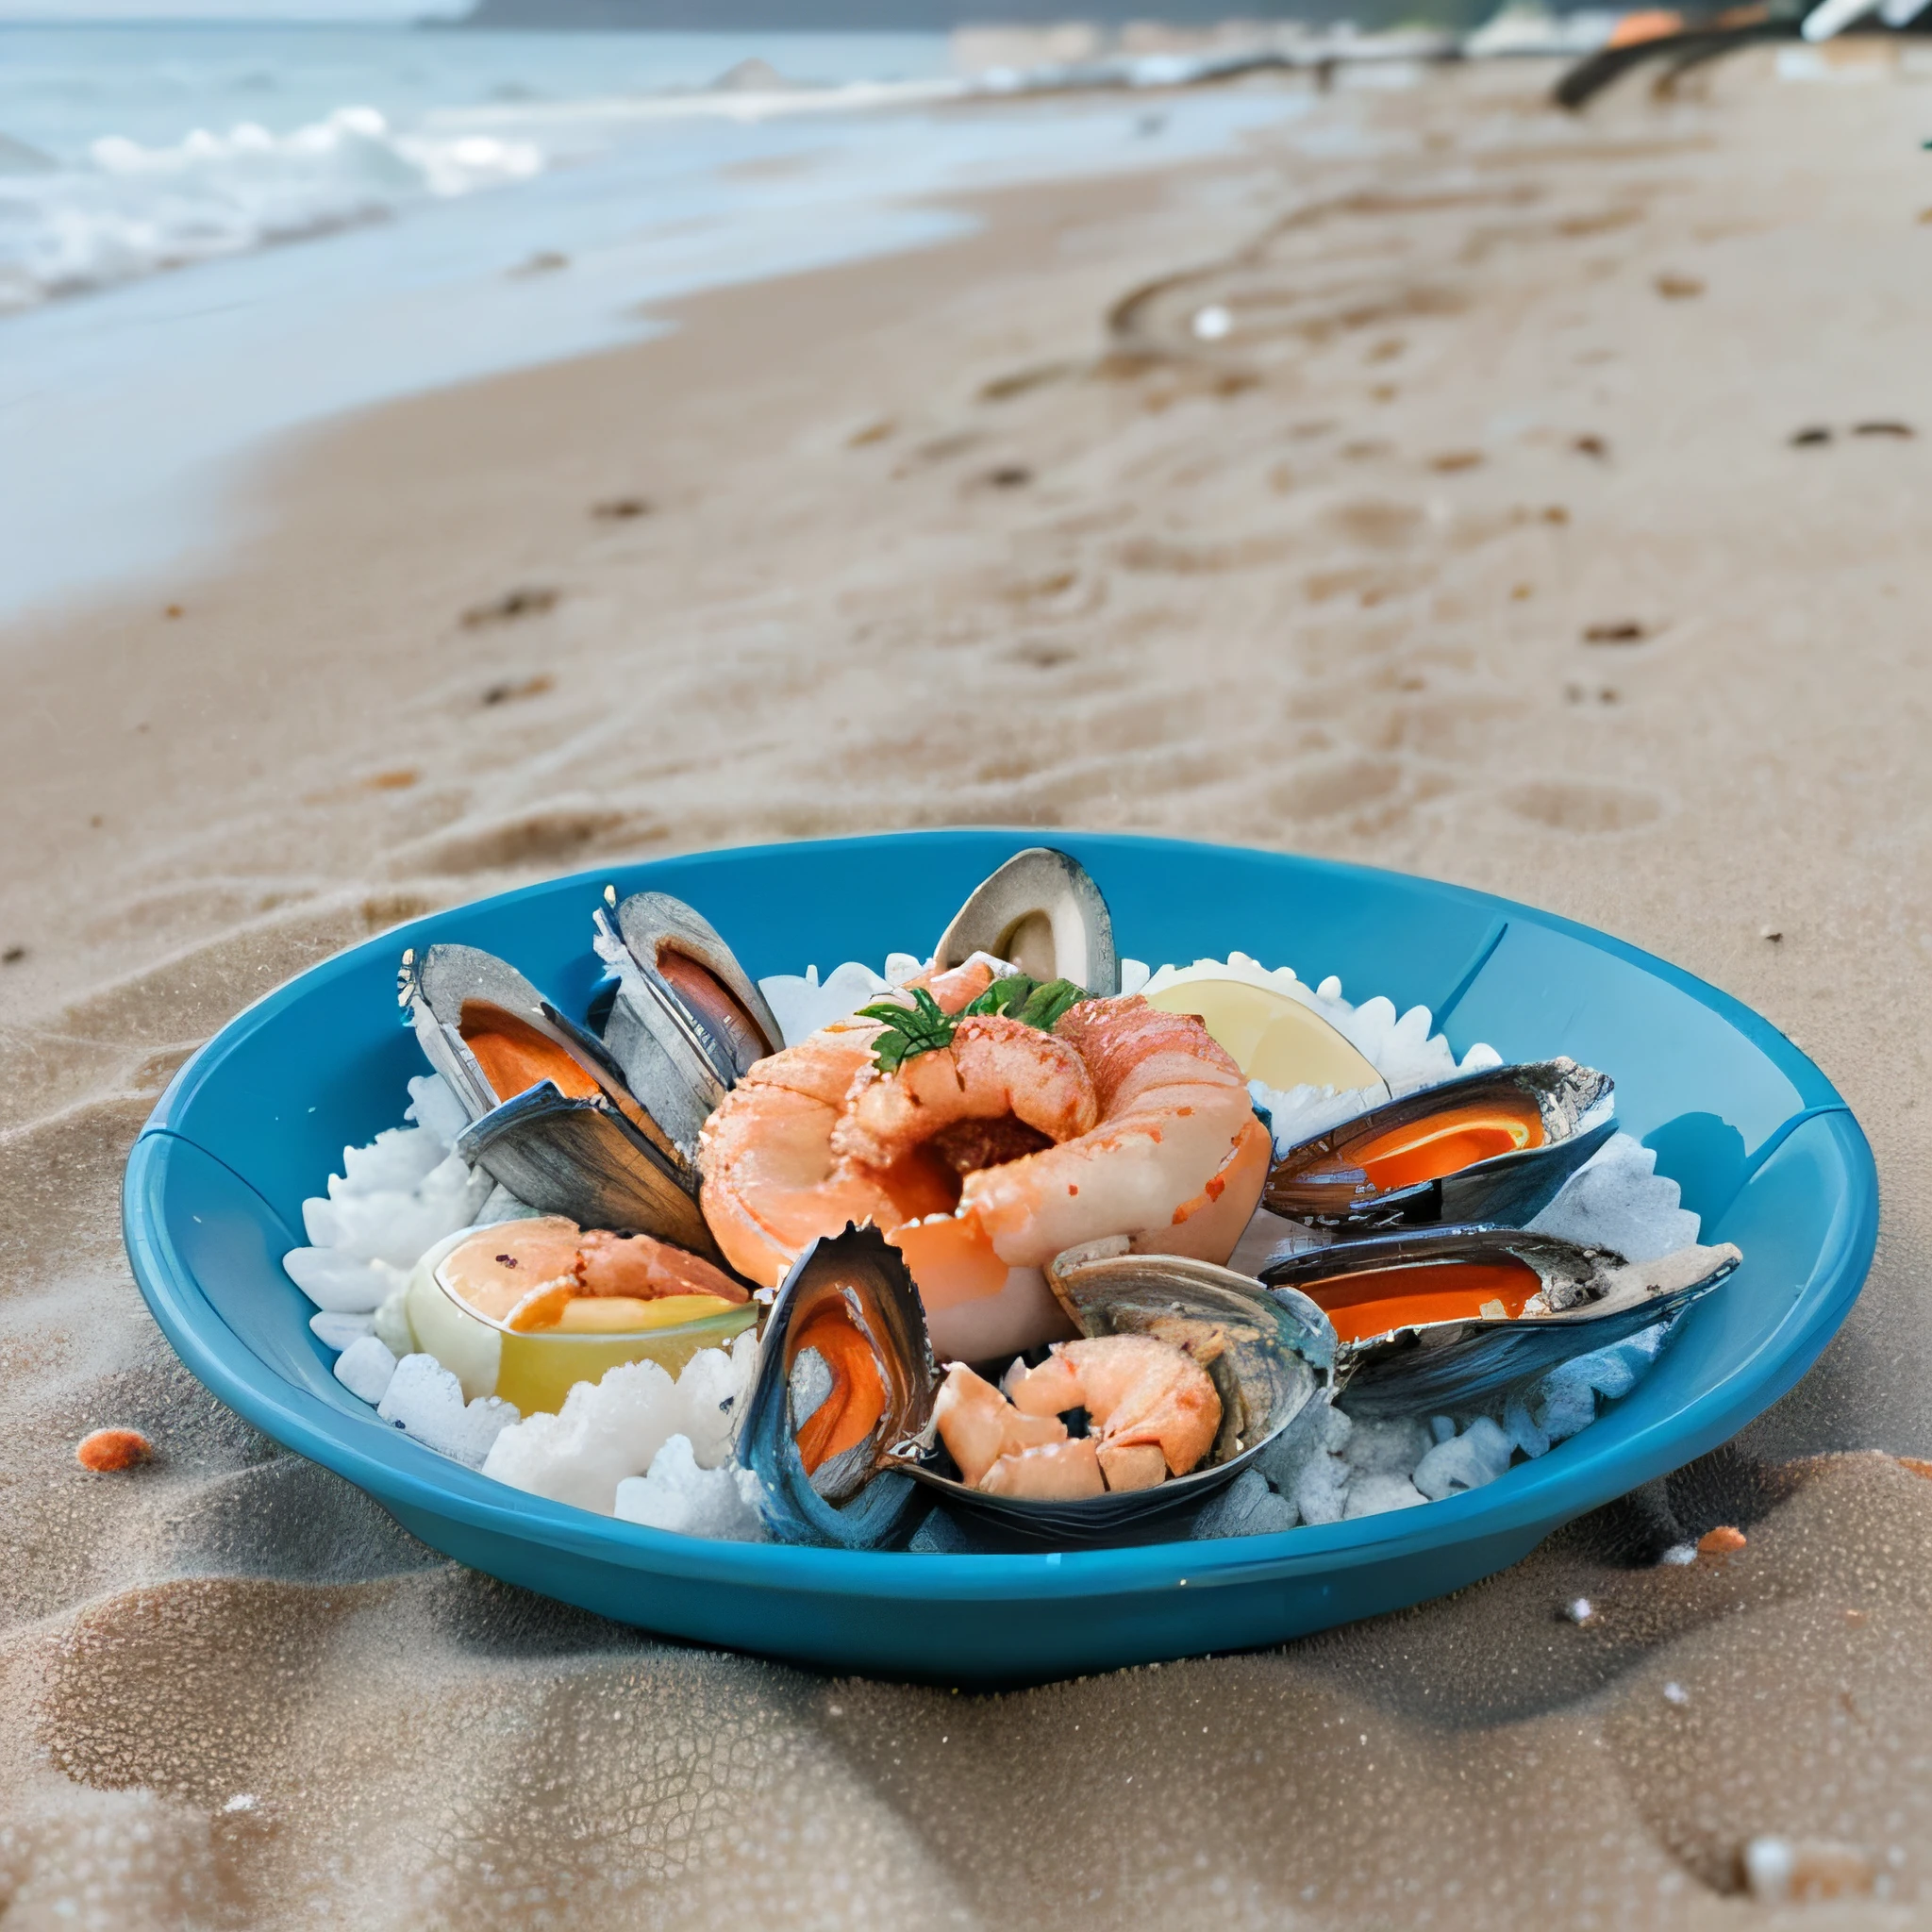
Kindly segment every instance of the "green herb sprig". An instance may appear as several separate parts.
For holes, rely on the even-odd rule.
[[[1041,984],[1023,973],[996,980],[964,1010],[968,1013],[1004,1014],[1044,1031],[1052,1031],[1070,1008],[1088,997],[1086,991],[1063,976]]]
[[[879,1071],[889,1074],[897,1070],[905,1061],[920,1054],[949,1046],[958,1022],[942,1010],[928,991],[922,988],[912,991],[913,1007],[908,1008],[891,1001],[881,1001],[859,1009],[859,1016],[885,1023],[886,1030],[874,1041],[874,1053]]]
[[[950,1046],[959,1021],[974,1015],[1004,1015],[1049,1033],[1071,1008],[1088,997],[1086,991],[1064,977],[1041,984],[1023,973],[997,979],[958,1016],[948,1016],[925,989],[913,989],[911,1008],[893,1001],[881,1001],[860,1008],[858,1016],[881,1022],[885,1027],[873,1045],[875,1063],[882,1073],[890,1074],[918,1055]]]

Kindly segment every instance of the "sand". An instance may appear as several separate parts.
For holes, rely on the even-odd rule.
[[[1893,64],[1781,83],[1765,54],[1655,98],[1640,81],[1572,122],[1540,105],[1550,71],[1528,63],[1441,73],[1407,91],[1337,92],[1305,122],[1211,165],[990,198],[978,235],[940,249],[687,302],[662,341],[337,422],[243,479],[254,536],[221,570],[11,629],[0,741],[13,834],[0,849],[5,1563],[0,1906],[14,1925],[1730,1925],[1741,1847],[1761,1833],[1851,1846],[1855,1897],[1798,1913],[1807,1925],[1902,1924],[1932,1877],[1932,1485],[1893,1458],[1932,1454],[1932,1341],[1924,1314],[1932,1122],[1916,1016],[1932,942],[1925,612],[1932,605],[1932,367],[1924,354],[1932,84]],[[174,1066],[251,996],[339,946],[423,909],[558,870],[724,842],[959,821],[1145,828],[1364,858],[1493,889],[1605,926],[1726,987],[1786,1026],[1847,1094],[1874,1142],[1887,1196],[1877,1266],[1840,1341],[1792,1397],[1668,1491],[1679,1527],[1743,1526],[1744,1549],[1658,1568],[1657,1511],[1622,1505],[1573,1526],[1514,1570],[1443,1603],[1283,1648],[990,1697],[843,1680],[651,1640],[465,1574],[410,1541],[353,1490],[253,1434],[186,1376],[144,1312],[120,1250],[115,1206],[125,1151]],[[145,1430],[157,1459],[118,1476],[80,1471],[73,1444],[102,1424]],[[1236,326],[1202,343],[1191,319],[1220,304]]]

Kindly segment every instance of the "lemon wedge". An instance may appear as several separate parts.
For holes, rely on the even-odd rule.
[[[1386,1085],[1371,1062],[1313,1008],[1271,981],[1274,976],[1244,960],[1237,963],[1204,962],[1183,969],[1164,968],[1149,981],[1143,994],[1150,1005],[1164,1011],[1199,1014],[1210,1034],[1235,1059],[1244,1076],[1283,1091],[1307,1083],[1340,1091],[1367,1089],[1387,1094]]]

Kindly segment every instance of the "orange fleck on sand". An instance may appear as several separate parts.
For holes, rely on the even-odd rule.
[[[1923,1478],[1932,1479],[1932,1460],[1907,1456],[1900,1456],[1896,1459],[1901,1467],[1910,1473]]]
[[[1710,1530],[1698,1540],[1697,1549],[1700,1555],[1725,1555],[1746,1547],[1747,1539],[1741,1531],[1731,1525],[1721,1525]]]
[[[1644,9],[1625,14],[1620,19],[1607,44],[1612,48],[1632,45],[1678,32],[1683,28],[1683,16],[1674,10],[1661,9]]]
[[[99,1473],[109,1473],[125,1471],[150,1458],[153,1452],[150,1441],[138,1431],[123,1428],[104,1428],[94,1431],[82,1440],[75,1449],[75,1458],[83,1468]]]

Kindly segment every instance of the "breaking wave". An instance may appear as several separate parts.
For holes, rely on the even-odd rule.
[[[373,107],[344,107],[282,136],[247,122],[222,134],[197,129],[176,144],[149,146],[114,135],[92,142],[85,166],[4,166],[6,143],[0,142],[0,313],[158,272],[384,219],[417,202],[443,199],[529,178],[544,169],[545,152],[534,142],[473,131],[452,137],[397,131]]]

